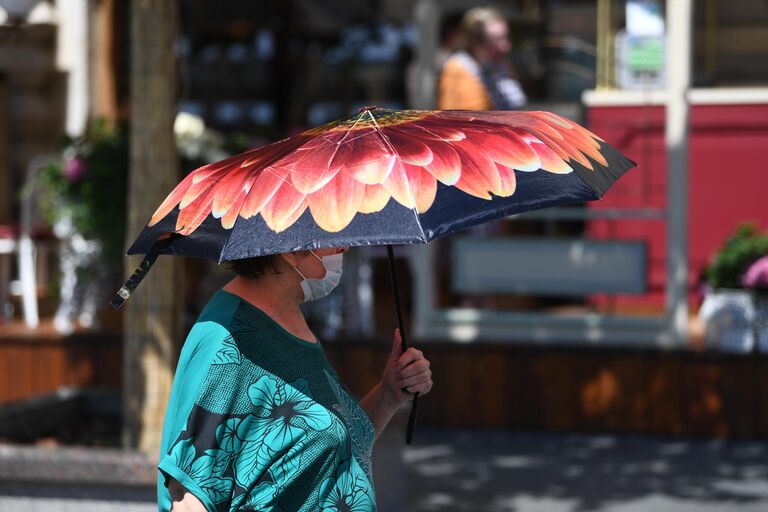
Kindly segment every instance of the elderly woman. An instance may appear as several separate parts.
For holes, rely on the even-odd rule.
[[[380,381],[359,403],[342,383],[326,357],[322,345],[310,330],[299,307],[300,303],[321,298],[331,292],[341,278],[343,248],[288,253],[232,262],[236,277],[212,297],[189,334],[180,357],[165,418],[159,465],[158,494],[160,511],[309,510],[375,511],[375,498],[371,470],[372,445],[403,402],[430,391],[432,384],[429,362],[413,347],[403,352],[399,331],[395,331],[392,350]]]

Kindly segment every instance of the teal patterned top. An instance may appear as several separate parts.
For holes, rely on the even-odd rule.
[[[320,343],[311,343],[287,332],[262,311],[232,294],[220,290],[209,302],[188,336],[181,353],[165,418],[158,469],[158,499],[160,511],[169,511],[171,503],[167,487],[167,476],[173,477],[200,500],[209,511],[343,511],[366,512],[376,510],[371,467],[371,456],[376,430],[365,412],[341,381],[327,359]]]

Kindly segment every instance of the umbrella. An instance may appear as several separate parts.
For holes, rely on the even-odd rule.
[[[195,256],[224,261],[324,247],[387,245],[403,347],[407,347],[398,291],[392,264],[392,245],[422,243],[483,222],[524,211],[600,198],[621,175],[636,164],[580,125],[549,112],[496,111],[437,111],[393,110],[363,106],[358,114],[199,168],[187,175],[161,204],[128,252],[147,256],[112,301],[114,308],[122,306],[160,254]],[[410,443],[417,394],[413,403],[407,438]]]

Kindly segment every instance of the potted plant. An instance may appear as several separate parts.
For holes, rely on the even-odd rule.
[[[768,233],[760,233],[754,225],[743,223],[713,256],[712,260],[705,270],[705,274],[708,287],[699,314],[705,326],[707,346],[730,352],[750,352],[755,346],[754,328],[755,306],[751,291],[744,286],[744,276],[750,266],[762,257],[768,254]]]
[[[755,339],[759,351],[764,352],[768,352],[768,256],[763,256],[750,265],[742,278],[742,285],[747,289],[751,290],[754,306],[754,329]]]
[[[26,193],[33,194],[41,215],[52,227],[55,235],[62,241],[59,255],[61,278],[59,291],[60,303],[53,323],[60,332],[71,332],[76,318],[83,327],[91,326],[98,306],[108,303],[105,294],[121,283],[125,238],[127,184],[129,168],[128,127],[95,120],[84,135],[67,141],[58,158],[43,167]],[[201,117],[182,112],[177,115],[174,125],[175,138],[182,171],[186,172],[212,161],[220,160],[231,154],[240,152],[259,142],[240,134],[226,136],[206,127]]]
[[[126,197],[129,158],[126,129],[100,121],[94,121],[84,136],[67,141],[59,157],[42,168],[26,192],[34,195],[41,215],[51,226],[56,237],[60,239],[59,262],[61,271],[60,302],[54,320],[55,327],[62,333],[72,332],[75,318],[85,327],[93,327],[98,307],[106,302],[103,291],[110,289],[109,282],[118,283],[122,273],[123,247],[125,239]]]

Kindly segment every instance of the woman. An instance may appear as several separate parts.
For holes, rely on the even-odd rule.
[[[437,109],[498,110],[507,110],[519,108],[527,102],[527,98],[516,78],[516,73],[509,59],[509,55],[512,48],[507,21],[503,14],[496,9],[484,7],[476,7],[467,11],[461,21],[461,32],[467,49],[456,52],[445,61],[438,78]]]
[[[380,382],[359,402],[350,394],[326,359],[322,346],[307,325],[298,304],[325,296],[340,282],[343,248],[289,253],[231,262],[237,276],[213,296],[194,325],[182,349],[165,418],[159,466],[158,493],[160,511],[280,510],[367,511],[376,509],[371,470],[371,446],[403,402],[430,391],[432,384],[429,362],[413,347],[403,353],[398,330]]]

